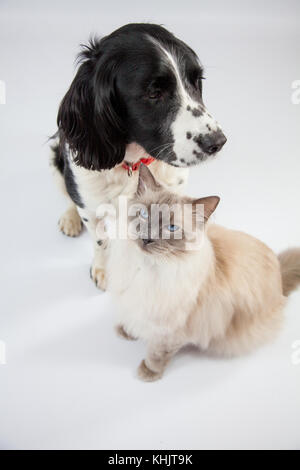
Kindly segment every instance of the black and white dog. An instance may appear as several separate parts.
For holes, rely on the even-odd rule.
[[[69,199],[70,205],[58,224],[65,235],[76,236],[80,233],[83,221],[92,236],[96,248],[91,274],[99,288],[105,289],[105,264],[103,248],[96,234],[96,210],[101,203],[114,202],[119,195],[132,195],[137,186],[137,169],[141,160],[147,164],[151,163],[151,170],[158,181],[176,191],[182,189],[187,179],[188,167],[195,165],[218,153],[226,142],[226,138],[218,125],[205,108],[202,98],[203,69],[194,51],[161,26],[150,24],[128,24],[100,40],[93,40],[80,55],[81,64],[74,79],[59,108],[57,141],[53,148],[51,162],[60,184]]]

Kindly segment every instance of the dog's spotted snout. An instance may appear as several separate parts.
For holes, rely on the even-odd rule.
[[[220,130],[204,135],[200,135],[196,137],[194,137],[194,141],[197,143],[201,150],[207,154],[211,155],[216,153],[220,151],[225,144],[227,140],[227,139],[221,130]]]

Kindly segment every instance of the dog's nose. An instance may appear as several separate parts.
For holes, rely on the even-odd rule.
[[[202,136],[198,136],[200,137],[196,140],[200,148],[206,153],[210,155],[214,154],[220,151],[225,144],[227,140],[225,136],[222,131],[218,131]]]
[[[143,244],[146,245],[147,245],[153,242],[153,240],[151,239],[143,239]]]

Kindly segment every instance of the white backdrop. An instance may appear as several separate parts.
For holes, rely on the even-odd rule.
[[[163,24],[195,49],[206,69],[205,101],[212,114],[218,118],[229,140],[223,151],[215,161],[192,170],[188,193],[197,196],[218,194],[223,198],[216,217],[218,223],[246,231],[260,238],[277,251],[292,245],[300,245],[299,185],[300,167],[300,105],[292,104],[292,83],[300,78],[300,4],[298,0],[235,0],[137,1],[0,0],[0,79],[6,83],[6,104],[0,104],[0,127],[1,253],[0,340],[6,344],[6,365],[0,365],[0,448],[72,448],[125,449],[300,448],[300,365],[293,364],[293,344],[300,339],[300,292],[294,293],[286,310],[286,325],[277,341],[250,356],[229,361],[208,359],[193,351],[184,351],[177,356],[160,382],[149,384],[138,382],[134,372],[145,353],[141,343],[128,343],[115,337],[112,327],[114,309],[108,294],[101,294],[90,281],[88,273],[92,253],[87,232],[77,239],[69,239],[58,232],[56,223],[66,204],[53,184],[48,167],[46,138],[54,132],[58,104],[70,83],[74,73],[74,60],[79,44],[87,41],[90,33],[107,34],[124,23],[149,21]]]

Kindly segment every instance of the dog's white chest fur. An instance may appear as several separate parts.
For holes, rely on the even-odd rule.
[[[121,165],[111,170],[97,171],[90,171],[76,165],[70,161],[71,166],[80,195],[86,210],[91,212],[95,212],[101,203],[114,203],[119,195],[130,196],[134,194],[137,188],[138,180],[138,171],[133,172],[131,176],[128,176],[128,173]],[[159,182],[169,189],[177,192],[183,190],[187,181],[189,170],[182,168],[176,168],[160,161],[156,161],[151,164],[151,170]]]

